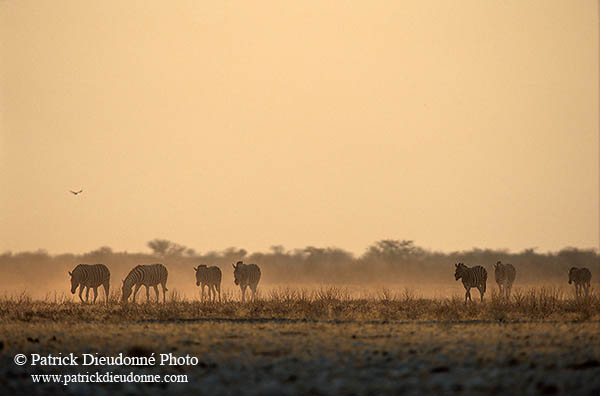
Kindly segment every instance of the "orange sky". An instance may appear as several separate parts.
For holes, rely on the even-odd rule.
[[[167,238],[202,252],[235,246],[257,251],[279,243],[287,247],[338,246],[360,254],[373,241],[384,238],[413,239],[420,246],[447,251],[475,247],[556,250],[566,246],[597,247],[599,238],[598,5],[596,1],[364,1],[140,2],[23,1],[0,1],[0,251],[46,249],[52,253],[89,251],[105,244],[117,250],[142,251],[153,237]],[[67,191],[81,188],[86,191],[76,198]]]

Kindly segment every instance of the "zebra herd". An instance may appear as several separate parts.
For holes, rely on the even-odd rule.
[[[142,285],[146,287],[146,294],[148,303],[150,299],[149,287],[153,287],[156,295],[156,302],[159,303],[159,294],[158,285],[161,284],[163,295],[163,303],[166,303],[166,298],[168,271],[164,264],[153,264],[151,265],[139,265],[133,268],[122,282],[122,302],[127,302],[133,291],[132,301],[135,302],[136,295]],[[94,290],[93,304],[96,302],[98,286],[103,286],[108,304],[109,292],[110,272],[106,266],[102,264],[89,265],[85,264],[79,264],[69,274],[71,278],[71,293],[74,294],[79,286],[79,298],[83,304],[82,291],[86,288],[86,297],[85,302],[89,302],[89,292],[90,288]],[[215,266],[200,265],[194,269],[196,274],[196,285],[201,287],[201,295],[204,300],[204,287],[208,286],[209,301],[216,301],[216,294],[221,302],[220,287],[222,276],[221,270]],[[239,260],[234,266],[234,283],[240,286],[242,294],[242,302],[244,302],[246,289],[248,285],[252,291],[252,297],[255,298],[256,291],[261,275],[260,268],[255,264],[245,264]]]
[[[139,265],[132,269],[123,281],[122,286],[122,302],[127,302],[132,293],[134,287],[132,300],[135,302],[136,295],[141,286],[145,286],[147,299],[149,301],[149,287],[153,286],[156,296],[156,302],[159,303],[159,294],[158,285],[162,285],[163,303],[166,302],[166,285],[168,274],[166,267],[160,263],[151,265]],[[69,274],[71,278],[71,293],[74,294],[79,286],[79,298],[83,304],[82,291],[86,288],[86,298],[85,302],[89,302],[89,293],[90,287],[94,292],[93,304],[97,298],[97,289],[100,285],[104,287],[107,303],[109,294],[110,273],[107,267],[102,264],[89,265],[85,264],[78,264]],[[455,281],[461,279],[465,290],[465,302],[472,301],[470,289],[475,288],[479,289],[481,302],[483,301],[487,282],[487,271],[483,266],[467,267],[463,262],[455,264]],[[208,285],[208,297],[210,301],[216,301],[217,295],[220,303],[222,298],[220,293],[222,274],[220,268],[215,266],[200,265],[195,268],[196,285],[201,287],[201,298],[204,299],[204,288]],[[246,290],[249,286],[254,300],[256,294],[256,290],[261,277],[261,269],[255,264],[247,264],[240,261],[232,265],[234,270],[234,283],[241,288],[241,301],[245,302]],[[494,266],[495,281],[498,285],[499,293],[502,298],[510,298],[511,289],[516,277],[516,268],[511,264],[504,264],[499,260]],[[591,280],[591,271],[587,268],[578,268],[574,267],[569,270],[569,284],[574,283],[576,297],[588,296]]]
[[[470,293],[470,288],[477,288],[480,293],[480,297],[482,302],[486,290],[487,276],[487,271],[483,266],[468,267],[463,263],[457,263],[455,266],[455,281],[461,279],[466,292],[465,297],[465,302],[472,301]],[[503,264],[500,260],[494,265],[495,275],[495,279],[499,289],[499,293],[502,298],[510,298],[511,289],[516,277],[516,268],[511,264]],[[569,271],[569,284],[574,283],[575,287],[576,297],[586,296],[589,294],[589,290],[591,279],[591,271],[587,268],[580,268],[572,267]]]

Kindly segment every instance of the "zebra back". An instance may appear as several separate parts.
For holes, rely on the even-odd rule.
[[[219,267],[214,266],[208,267],[205,265],[199,265],[196,269],[196,275],[197,283],[204,283],[210,285],[220,285],[222,277],[222,273]]]
[[[245,264],[239,261],[234,267],[234,273],[235,283],[241,286],[248,286],[255,287],[259,282],[261,276],[261,272],[259,267],[255,264]]]
[[[494,265],[495,271],[495,279],[498,284],[506,284],[511,285],[514,281],[516,277],[516,270],[512,264],[508,263],[504,264],[499,261]]]
[[[469,287],[473,287],[482,286],[484,291],[485,290],[487,279],[487,271],[483,266],[468,267],[463,263],[459,263],[454,266],[456,267],[455,278],[457,280],[462,278],[462,282],[465,286]]]
[[[130,287],[134,285],[141,285],[154,286],[160,283],[166,284],[168,273],[166,267],[162,264],[154,264],[150,265],[138,265],[131,270],[123,282],[126,287]]]
[[[515,281],[516,277],[516,270],[514,266],[512,264],[508,263],[505,266],[505,271],[507,276],[507,280],[509,284],[511,284]]]
[[[110,272],[106,266],[102,264],[88,265],[90,264],[79,264],[70,272],[72,285],[76,287],[80,285],[87,287],[97,287],[109,281],[110,279]]]
[[[573,281],[575,284],[588,283],[591,281],[591,273],[589,269],[584,267],[582,268],[578,268],[574,267],[570,269],[569,274],[569,283],[570,285]]]

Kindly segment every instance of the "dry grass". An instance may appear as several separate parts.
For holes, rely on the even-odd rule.
[[[274,288],[268,291],[253,301],[242,304],[230,293],[223,293],[221,303],[185,299],[176,292],[169,292],[167,304],[145,303],[120,303],[116,294],[111,295],[109,303],[83,304],[73,301],[70,295],[60,294],[48,295],[42,300],[34,300],[25,293],[0,298],[0,311],[1,321],[109,321],[184,320],[208,318],[239,319],[275,318],[280,319],[371,321],[466,321],[473,320],[496,321],[547,320],[574,321],[596,320],[600,318],[600,295],[594,291],[586,298],[575,299],[558,288],[546,287],[514,290],[510,300],[505,300],[493,293],[487,295],[483,303],[478,301],[466,304],[462,297],[436,298],[423,298],[408,290],[396,293],[385,288],[358,296],[353,295],[348,289],[336,287],[324,287],[317,289]]]

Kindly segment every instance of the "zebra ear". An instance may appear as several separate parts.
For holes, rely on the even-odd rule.
[[[194,269],[197,273],[199,267],[194,267]]]
[[[72,276],[72,272],[68,271],[69,275]]]
[[[232,266],[235,270],[236,269],[236,265],[234,264],[232,264]]]

